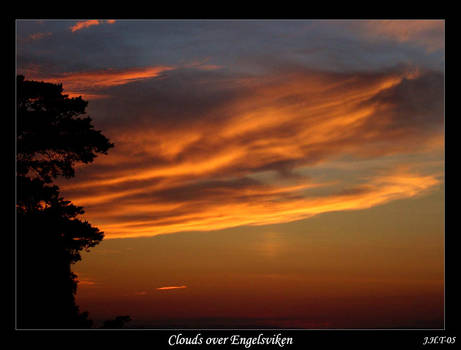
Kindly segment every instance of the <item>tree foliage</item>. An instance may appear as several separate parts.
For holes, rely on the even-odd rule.
[[[76,206],[62,198],[59,188],[53,181],[59,176],[70,177],[75,176],[75,163],[91,163],[98,154],[105,154],[114,145],[99,131],[93,128],[91,117],[80,117],[84,115],[88,103],[80,98],[70,98],[63,94],[62,85],[25,80],[24,76],[17,76],[17,227],[18,297],[18,325],[22,328],[70,328],[89,327],[91,322],[87,317],[87,313],[80,313],[74,299],[77,286],[77,276],[71,272],[71,265],[81,259],[80,251],[96,246],[103,238],[103,232],[79,217],[84,212],[82,207]]]
[[[113,146],[101,132],[93,128],[91,117],[78,117],[84,113],[88,103],[80,98],[69,98],[63,94],[62,84],[55,84],[24,80],[24,76],[19,76],[17,80],[17,124],[18,174],[23,175],[37,176],[47,183],[59,175],[70,177],[74,176],[74,164],[78,162],[88,163],[92,162],[98,153],[107,154],[108,149]]]
[[[113,319],[104,321],[103,326],[100,328],[111,329],[120,329],[125,327],[127,323],[128,323],[132,320],[130,316],[118,316]]]

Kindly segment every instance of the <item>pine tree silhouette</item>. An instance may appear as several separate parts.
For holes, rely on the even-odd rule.
[[[83,209],[62,198],[58,186],[52,182],[59,176],[69,178],[75,175],[74,167],[76,163],[91,163],[98,154],[105,154],[114,145],[99,131],[93,128],[91,117],[81,117],[85,112],[88,103],[80,98],[70,98],[63,94],[62,85],[27,80],[22,76],[17,76],[17,160],[16,164],[17,192],[16,212],[17,216],[17,295],[18,327],[39,329],[50,328],[90,328],[93,322],[88,319],[88,313],[81,313],[75,302],[75,295],[77,287],[77,276],[71,271],[71,265],[81,259],[80,252],[95,246],[103,239],[103,233],[86,221],[80,219],[79,215],[84,213]]]

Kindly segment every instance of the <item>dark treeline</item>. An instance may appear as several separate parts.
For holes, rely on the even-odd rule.
[[[94,129],[90,116],[83,117],[88,103],[80,98],[69,98],[64,93],[61,85],[27,80],[22,76],[17,76],[17,83],[17,239],[17,328],[88,328],[93,325],[86,312],[81,312],[75,302],[75,295],[77,287],[77,276],[72,273],[71,266],[81,259],[80,252],[95,246],[103,239],[103,232],[80,218],[83,209],[62,198],[59,187],[53,181],[60,176],[67,178],[73,177],[75,163],[91,163],[98,154],[105,154],[114,145],[99,131]]]

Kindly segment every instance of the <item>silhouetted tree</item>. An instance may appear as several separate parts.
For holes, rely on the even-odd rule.
[[[117,316],[115,319],[111,320],[106,320],[101,328],[112,329],[117,329],[124,328],[126,324],[127,323],[131,321],[131,317],[129,316]]]
[[[96,245],[103,239],[103,232],[78,217],[84,213],[83,209],[62,198],[58,186],[52,183],[57,176],[74,177],[74,165],[79,162],[88,163],[92,162],[98,153],[106,154],[109,148],[113,147],[109,140],[93,127],[91,117],[79,117],[85,113],[87,102],[80,98],[70,98],[63,94],[62,85],[25,80],[23,76],[17,76],[17,259],[17,287],[18,327],[23,328],[88,328],[92,325],[87,313],[80,313],[75,301],[77,277],[71,270],[71,265],[81,259],[80,252]]]

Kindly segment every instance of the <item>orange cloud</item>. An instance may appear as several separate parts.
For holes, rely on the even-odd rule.
[[[184,68],[192,68],[203,71],[212,71],[221,68],[220,66],[199,63],[187,64],[183,66],[168,66],[164,65],[115,69],[111,68],[96,70],[74,72],[56,73],[50,74],[46,72],[38,65],[32,65],[21,68],[20,74],[25,75],[28,80],[32,80],[43,81],[63,85],[64,93],[71,97],[81,97],[86,100],[104,99],[112,96],[101,91],[112,87],[125,85],[134,82],[157,77],[161,77],[163,73],[177,69]],[[36,33],[40,35],[45,33]]]
[[[173,124],[161,122],[174,118],[171,111],[177,102],[167,97],[166,115],[152,116],[153,124],[144,121],[142,127],[124,126],[120,132],[113,132],[116,149],[91,167],[81,169],[76,179],[62,184],[66,197],[85,207],[88,219],[104,231],[107,239],[146,236],[196,230],[214,230],[243,225],[265,225],[305,219],[326,212],[364,209],[398,199],[415,197],[438,185],[441,173],[425,173],[413,163],[395,161],[387,172],[377,172],[376,166],[382,158],[408,154],[415,155],[442,151],[440,137],[443,133],[443,80],[437,75],[416,70],[371,74],[338,74],[309,72],[255,79],[238,79],[235,84],[239,90],[238,98],[223,99],[223,103],[204,115],[193,111],[200,96],[192,98],[192,108],[182,104],[180,110],[195,116]],[[364,167],[364,174],[353,180],[343,180],[344,174],[353,170],[353,162],[341,170],[329,171],[330,179],[306,175],[320,166],[326,166],[345,156],[371,165]],[[216,102],[216,88],[211,84],[212,98],[211,104]],[[155,111],[162,111],[161,95]],[[407,168],[394,168],[403,163]]]
[[[75,32],[88,27],[95,26],[99,25],[103,23],[108,23],[110,24],[115,23],[115,20],[88,20],[84,21],[80,21],[78,22],[74,25],[68,28],[73,32]]]
[[[103,88],[122,85],[139,80],[156,77],[163,72],[173,69],[172,67],[164,66],[155,66],[151,67],[147,67],[124,69],[111,69],[92,71],[69,73],[63,74],[54,79],[61,81],[69,90],[81,89],[80,90],[88,89]]]
[[[155,208],[151,209],[148,203],[132,208],[126,206],[106,222],[101,216],[98,223],[110,234],[106,238],[120,238],[150,236],[161,234],[188,231],[209,231],[244,225],[265,225],[288,222],[307,218],[327,212],[365,209],[397,199],[410,198],[418,195],[440,183],[435,177],[406,173],[397,173],[376,178],[369,182],[344,192],[334,193],[324,196],[302,198],[302,191],[294,189],[286,192],[274,193],[269,188],[268,193],[259,193],[262,200],[258,200],[258,195],[243,195],[237,190],[233,193],[229,192],[222,197],[222,201],[207,202],[207,198],[198,198],[187,205],[185,210],[164,209],[165,216],[160,215],[163,211]],[[135,212],[139,217],[132,221],[124,219],[112,224],[109,222],[126,213]],[[144,220],[140,217],[145,213]]]
[[[83,279],[80,280],[78,280],[78,284],[81,285],[94,285],[97,283],[91,280]]]
[[[156,289],[159,290],[167,290],[180,289],[184,289],[188,287],[185,285],[181,285],[183,286],[170,286],[160,287]]]
[[[99,92],[99,90],[110,87],[123,85],[140,80],[153,78],[158,76],[164,72],[174,68],[166,66],[153,66],[151,67],[146,67],[123,69],[110,69],[80,72],[57,74],[50,76],[40,73],[37,69],[27,71],[28,75],[27,78],[31,80],[39,80],[54,83],[63,83],[64,91],[70,97],[76,97],[81,96],[85,99],[90,100],[105,98],[110,96]]]
[[[74,25],[70,27],[70,30],[73,32],[80,30],[84,28],[87,28],[91,26],[99,25],[101,21],[97,20],[88,20],[86,21],[82,21],[78,22]]]

